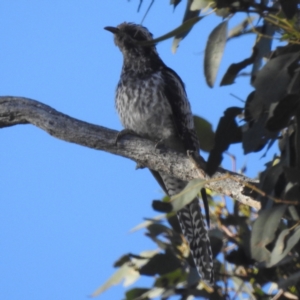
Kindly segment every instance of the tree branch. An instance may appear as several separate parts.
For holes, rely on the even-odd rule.
[[[125,136],[116,144],[116,140],[118,132],[104,127],[87,123],[68,116],[59,112],[48,106],[37,101],[22,97],[0,97],[0,128],[22,124],[31,124],[36,126],[47,132],[51,135],[62,140],[99,150],[105,151],[110,153],[128,158],[143,166],[172,175],[183,180],[189,180],[200,177],[199,172],[191,160],[185,155],[173,151],[169,149],[159,150],[156,149],[154,143],[148,140],[133,136]],[[260,203],[249,196],[244,195],[245,183],[255,184],[255,181],[239,174],[233,173],[220,168],[211,181],[208,181],[206,186],[215,192],[229,196],[238,201],[257,209],[260,209]],[[231,175],[226,178],[223,176],[227,174]]]

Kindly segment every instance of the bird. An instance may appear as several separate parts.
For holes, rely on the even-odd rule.
[[[183,82],[176,72],[165,65],[158,53],[155,44],[151,43],[153,36],[146,27],[133,23],[124,22],[116,27],[108,26],[104,29],[114,34],[114,42],[123,54],[123,64],[120,79],[117,85],[115,99],[115,106],[125,131],[133,132],[137,135],[179,152],[187,154],[187,150],[199,154],[199,143],[194,126],[193,117]],[[208,232],[205,225],[198,198],[197,198],[176,213],[183,234],[188,242],[195,265],[202,280],[211,286],[214,282],[213,257]],[[178,194],[187,186],[188,182],[154,170],[150,170],[155,178],[167,195],[172,196]]]

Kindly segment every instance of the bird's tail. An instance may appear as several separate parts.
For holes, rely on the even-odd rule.
[[[214,285],[213,257],[207,230],[205,226],[198,199],[197,198],[176,213],[183,233],[183,234],[187,240],[197,269],[202,279],[210,285]],[[151,170],[152,173],[164,190],[169,196],[175,195],[182,191],[188,183],[186,182],[168,175],[158,173],[158,172]]]
[[[176,213],[183,233],[189,244],[192,256],[194,260],[197,269],[202,279],[210,285],[213,285],[214,281],[213,257],[207,230],[201,212],[201,210],[198,199],[194,199],[191,203],[187,205]]]

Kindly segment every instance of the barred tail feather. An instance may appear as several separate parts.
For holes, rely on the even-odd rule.
[[[188,241],[193,258],[197,269],[202,279],[210,285],[213,285],[214,281],[213,257],[207,230],[201,212],[201,210],[198,199],[194,199],[192,202],[176,213],[183,233]]]

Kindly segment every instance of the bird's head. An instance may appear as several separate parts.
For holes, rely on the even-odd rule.
[[[153,40],[153,35],[148,31],[149,30],[141,25],[132,23],[128,23],[124,22],[116,27],[112,27],[108,26],[103,29],[110,31],[114,34],[114,39],[115,43],[120,49],[124,56],[128,55],[133,56],[140,56],[147,55],[145,56],[157,55],[156,48],[154,44],[150,45],[142,45],[138,42],[145,42]]]

